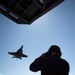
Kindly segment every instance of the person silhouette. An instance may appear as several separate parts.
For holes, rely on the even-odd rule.
[[[37,58],[30,64],[29,69],[34,72],[41,71],[41,75],[69,75],[69,72],[70,68],[69,64],[65,59],[61,58],[62,53],[60,48],[58,48],[60,47],[56,45],[52,45],[48,50],[48,51],[44,53],[39,57]]]

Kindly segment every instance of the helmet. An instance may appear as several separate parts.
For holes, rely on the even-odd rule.
[[[49,48],[48,52],[50,56],[52,53],[53,52],[59,53],[59,57],[60,56],[62,55],[60,47],[56,45],[53,45]]]

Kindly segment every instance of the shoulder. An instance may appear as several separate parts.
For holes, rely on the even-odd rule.
[[[61,57],[61,62],[65,65],[69,66],[69,65],[68,61],[62,58]]]

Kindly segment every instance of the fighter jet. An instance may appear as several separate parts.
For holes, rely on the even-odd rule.
[[[23,45],[15,52],[8,52],[8,54],[13,55],[15,55],[11,58],[18,58],[22,60],[22,57],[29,57],[27,55],[23,54]]]

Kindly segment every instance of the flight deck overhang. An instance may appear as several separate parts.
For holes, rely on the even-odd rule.
[[[0,13],[7,17],[13,21],[19,24],[30,24],[36,20],[40,17],[45,14],[52,9],[64,1],[65,0],[0,0]]]

